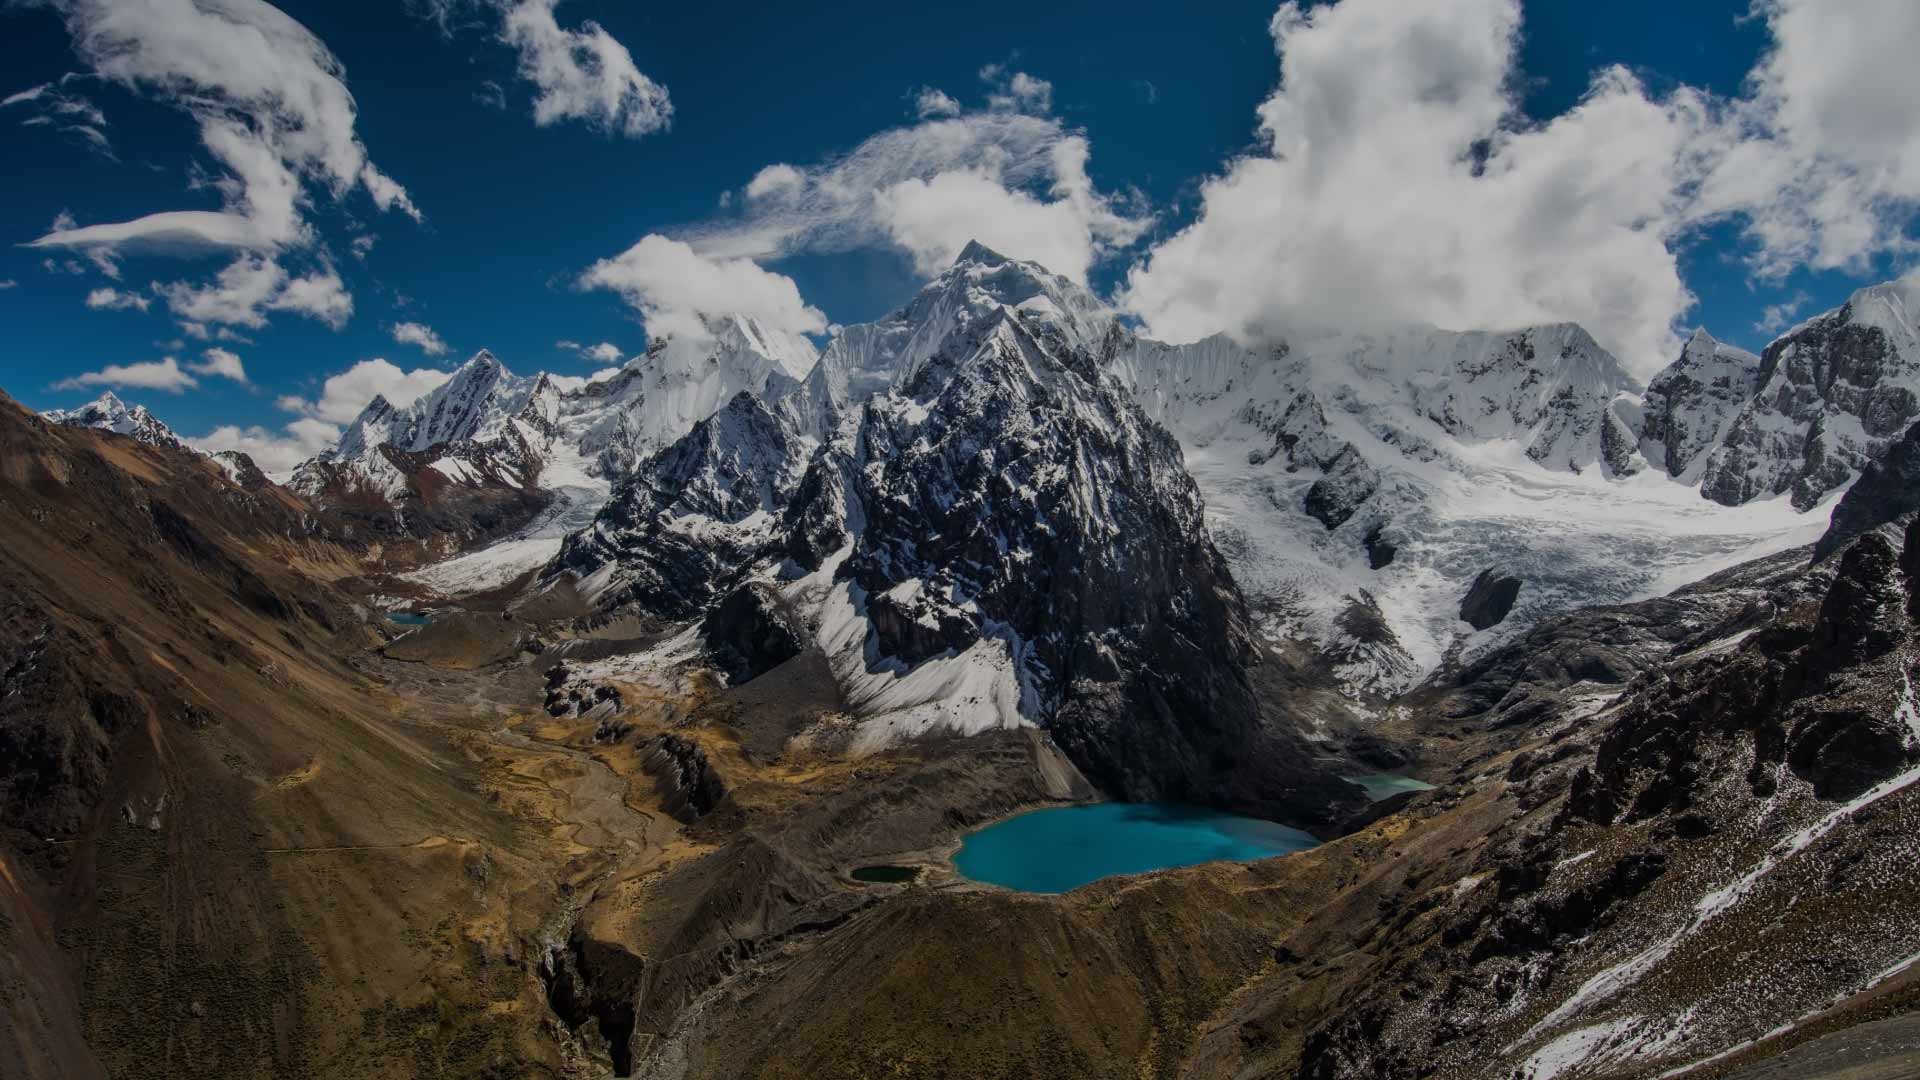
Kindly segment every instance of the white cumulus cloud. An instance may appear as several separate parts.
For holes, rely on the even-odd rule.
[[[1246,340],[1270,340],[1330,327],[1367,328],[1403,323],[1486,328],[1565,320],[1580,322],[1631,367],[1646,374],[1674,357],[1680,325],[1696,300],[1680,276],[1675,250],[1700,227],[1732,219],[1746,232],[1756,274],[1772,279],[1798,266],[1867,270],[1876,256],[1913,252],[1906,230],[1920,204],[1920,70],[1904,56],[1920,32],[1920,7],[1901,0],[1757,0],[1775,40],[1738,98],[1726,100],[1683,86],[1656,94],[1624,67],[1602,68],[1577,106],[1543,124],[1523,116],[1514,93],[1525,81],[1515,62],[1522,14],[1518,0],[1345,0],[1333,5],[1282,4],[1270,25],[1280,57],[1280,86],[1258,109],[1259,150],[1232,161],[1203,185],[1197,218],[1132,268],[1120,298],[1156,336],[1185,341],[1223,330]]]
[[[98,386],[137,388],[176,394],[198,385],[197,380],[180,366],[176,358],[169,356],[156,361],[139,362],[123,365],[109,365],[97,371],[84,372],[54,383],[53,388],[59,390],[72,390]]]
[[[241,357],[229,350],[218,346],[205,349],[202,361],[190,364],[190,368],[194,373],[204,376],[220,377],[244,384],[249,381]]]
[[[266,325],[268,312],[289,311],[313,318],[335,329],[343,327],[353,312],[353,300],[338,272],[328,267],[294,278],[272,257],[244,254],[221,271],[213,281],[199,286],[185,282],[154,283],[152,289],[164,299],[181,326],[196,337],[209,337],[209,327],[220,323],[257,329]]]
[[[136,310],[144,312],[150,308],[151,298],[143,294],[119,290],[111,287],[103,287],[90,290],[84,301],[86,308],[98,310]]]
[[[447,36],[497,20],[499,40],[516,51],[519,76],[534,87],[534,120],[539,127],[576,120],[598,131],[634,139],[670,128],[674,111],[667,88],[640,71],[628,48],[597,22],[588,18],[574,28],[561,26],[555,12],[559,0],[412,0],[408,7],[437,24]],[[504,110],[507,106],[505,89],[489,79],[473,97],[482,104]]]
[[[941,91],[921,91],[917,103],[922,122],[876,134],[845,154],[815,165],[770,164],[754,176],[732,213],[676,232],[702,254],[724,258],[774,259],[801,253],[828,253],[875,247],[898,249],[924,274],[949,263],[969,239],[976,239],[1010,256],[1041,261],[1056,272],[1082,282],[1095,260],[1135,243],[1150,222],[1120,199],[1097,190],[1086,170],[1091,148],[1087,138],[1047,114],[1052,88],[1043,80],[991,66],[984,73],[992,91],[987,109],[969,113]]]
[[[1156,336],[1186,341],[1223,330],[1245,339],[1274,339],[1314,329],[1422,323],[1453,327],[1496,327],[1561,320],[1579,321],[1629,363],[1645,369],[1671,357],[1674,322],[1692,303],[1668,244],[1686,223],[1675,190],[1689,172],[1688,145],[1703,125],[1705,104],[1688,90],[1657,101],[1623,68],[1604,70],[1575,109],[1545,125],[1522,124],[1512,94],[1520,13],[1518,0],[1443,0],[1415,5],[1383,0],[1347,0],[1308,11],[1283,3],[1271,24],[1281,59],[1281,87],[1257,110],[1264,151],[1241,158],[1203,186],[1198,217],[1131,271],[1122,298]]]
[[[451,377],[449,372],[432,369],[403,369],[382,358],[359,361],[351,367],[326,379],[318,396],[311,400],[292,395],[281,396],[276,403],[285,411],[302,413],[311,418],[335,424],[350,423],[376,395],[383,396],[393,405],[403,407],[446,382]]]
[[[578,353],[588,359],[604,364],[617,364],[628,354],[614,343],[604,342],[588,345],[575,341],[564,339],[556,342],[556,347]]]
[[[441,337],[428,325],[418,322],[409,322],[396,323],[391,329],[392,336],[397,343],[414,345],[430,356],[443,356],[449,351],[449,347]]]
[[[747,258],[713,258],[699,254],[689,244],[651,233],[620,255],[594,263],[578,280],[582,288],[614,290],[642,316],[648,335],[696,347],[709,339],[706,316],[736,313],[754,318],[766,329],[791,334],[822,333],[828,325],[824,313],[805,303],[791,278],[766,270]]]
[[[635,138],[669,127],[673,111],[666,88],[639,71],[628,49],[594,21],[586,20],[576,30],[560,27],[553,11],[558,0],[521,0],[506,7],[501,37],[519,51],[519,75],[535,86],[534,121],[543,126],[566,120],[581,120],[594,128]]]

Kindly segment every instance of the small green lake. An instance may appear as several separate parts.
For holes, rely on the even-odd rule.
[[[1015,816],[968,835],[954,859],[955,867],[967,878],[1025,892],[1058,894],[1106,877],[1219,861],[1248,861],[1305,850],[1319,844],[1310,834],[1272,822],[1176,804],[1105,803],[1042,809]]]
[[[414,612],[392,611],[386,613],[387,620],[402,626],[420,626],[429,624],[432,620],[432,616],[426,613]]]
[[[1432,790],[1434,785],[1406,776],[1390,773],[1378,773],[1349,776],[1343,778],[1363,788],[1371,800],[1380,801],[1402,792]]]

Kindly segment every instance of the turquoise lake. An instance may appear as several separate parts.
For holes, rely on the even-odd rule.
[[[1272,822],[1183,805],[1105,803],[1035,810],[992,825],[967,836],[953,860],[958,871],[967,878],[1025,892],[1058,894],[1105,877],[1225,860],[1247,861],[1305,850],[1319,844],[1310,834]]]
[[[387,613],[387,617],[390,621],[400,625],[409,626],[416,626],[425,625],[432,621],[431,616],[423,613],[394,611]]]

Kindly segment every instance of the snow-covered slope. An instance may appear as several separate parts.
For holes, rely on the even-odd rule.
[[[1817,537],[1821,525],[1771,503],[1727,511],[1647,466],[1640,447],[1643,409],[1636,381],[1580,327],[1560,323],[1501,333],[1420,330],[1313,338],[1255,350],[1220,336],[1178,347],[1117,335],[1108,342],[1108,363],[1147,408],[1178,435],[1207,500],[1210,524],[1271,635],[1307,639],[1331,657],[1351,688],[1383,692],[1401,690],[1451,656],[1465,657],[1505,639],[1544,614],[1584,604],[1619,601],[1690,580],[1739,556]],[[1512,611],[1487,630],[1475,630],[1461,619],[1461,606],[1474,580],[1490,569],[1522,581]]]
[[[70,410],[49,410],[41,415],[50,422],[70,426],[107,430],[132,437],[142,442],[182,449],[188,449],[169,427],[152,414],[144,405],[129,406],[109,390],[94,401]]]

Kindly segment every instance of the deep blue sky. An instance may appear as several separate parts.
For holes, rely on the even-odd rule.
[[[227,422],[274,424],[273,394],[310,391],[316,379],[376,355],[412,368],[428,361],[386,331],[401,318],[431,323],[455,349],[443,367],[486,345],[516,369],[583,373],[597,366],[553,345],[560,337],[640,349],[645,333],[615,296],[568,287],[584,266],[624,249],[646,233],[711,216],[720,191],[741,186],[772,161],[811,162],[911,118],[911,91],[932,84],[972,103],[985,93],[976,73],[984,63],[1007,62],[1053,82],[1056,112],[1091,138],[1093,179],[1105,190],[1138,188],[1173,229],[1192,211],[1196,184],[1252,139],[1255,108],[1276,80],[1268,0],[1224,0],[1173,11],[1160,4],[1027,4],[991,19],[976,5],[839,3],[827,14],[792,5],[661,5],[572,0],[559,8],[564,24],[591,16],[630,48],[640,69],[669,88],[676,112],[672,130],[635,140],[605,137],[577,124],[535,127],[508,49],[475,31],[448,38],[387,0],[288,0],[280,6],[315,32],[343,62],[359,108],[359,134],[376,164],[408,188],[427,222],[376,213],[361,192],[310,215],[338,254],[357,309],[344,331],[284,315],[242,347],[254,387],[212,380],[179,396],[132,391],[185,433]],[[158,302],[149,313],[85,310],[81,298],[103,278],[46,273],[39,253],[12,246],[40,235],[63,208],[88,223],[218,203],[211,191],[187,192],[188,163],[203,160],[192,121],[177,111],[110,87],[88,91],[108,116],[119,163],[0,112],[0,149],[8,160],[0,209],[0,279],[19,283],[0,292],[0,387],[34,407],[73,405],[95,393],[49,389],[72,372],[159,357],[179,334]],[[1599,65],[1624,61],[1658,87],[1678,81],[1731,95],[1767,41],[1763,25],[1739,21],[1747,0],[1623,0],[1603,9],[1546,0],[1526,4],[1525,107],[1542,119],[1570,107]],[[1766,340],[1754,327],[1764,307],[1805,292],[1804,314],[1837,304],[1861,281],[1835,273],[1753,288],[1727,235],[1710,235],[1688,249],[1682,266],[1701,303],[1691,317],[1724,338],[1756,349]],[[905,259],[877,252],[775,263],[835,322],[870,320],[905,299],[917,284]],[[62,24],[49,11],[0,6],[0,97],[77,68]],[[188,277],[178,258],[128,259],[126,284]],[[344,257],[350,215],[381,238],[364,264]],[[507,87],[508,109],[491,109],[473,98],[484,78]],[[1110,288],[1126,260],[1096,267],[1095,285]]]

